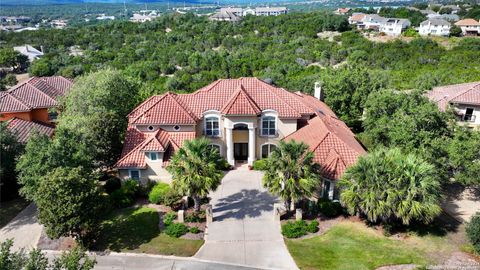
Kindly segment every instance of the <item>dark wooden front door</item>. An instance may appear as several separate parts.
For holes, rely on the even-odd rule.
[[[234,143],[234,159],[237,160],[247,160],[248,156],[248,143]]]

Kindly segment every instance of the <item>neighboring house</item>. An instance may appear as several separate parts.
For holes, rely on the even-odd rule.
[[[357,23],[357,28],[360,29],[366,29],[379,30],[381,25],[385,22],[386,18],[383,17],[377,14],[369,14],[365,15],[361,21],[362,22]]]
[[[183,145],[184,141],[205,136],[211,140],[211,145],[232,165],[243,163],[253,164],[255,160],[268,157],[280,141],[293,139],[307,143],[315,154],[315,161],[321,165],[323,179],[328,183],[326,196],[334,198],[334,186],[347,167],[355,163],[358,156],[366,152],[347,126],[337,118],[333,111],[319,99],[299,92],[295,93],[271,85],[256,78],[219,79],[191,94],[180,94],[168,93],[147,99],[128,115],[128,128],[121,157],[116,165],[121,179],[132,178],[145,182],[149,180],[170,182],[172,178],[165,168],[173,154]],[[314,95],[321,98],[321,88],[317,86]]]
[[[156,11],[153,11],[147,14],[146,12],[140,13],[134,13],[132,17],[130,17],[129,21],[139,23],[141,23],[154,20],[155,19],[159,16]]]
[[[243,8],[227,7],[223,8],[220,8],[219,12],[221,13],[223,12],[228,13],[232,13],[236,16],[240,17],[243,16]]]
[[[231,12],[225,11],[222,11],[218,12],[209,17],[209,20],[212,21],[222,21],[237,22],[241,20],[241,17],[238,16]]]
[[[435,19],[429,19],[421,23],[419,29],[419,34],[423,36],[429,36],[427,35],[438,36],[449,36],[451,24],[447,21],[442,19],[433,18]]]
[[[256,7],[255,10],[255,14],[253,15],[260,16],[276,16],[289,13],[288,12],[288,9],[285,7]]]
[[[26,45],[13,47],[13,49],[23,55],[27,56],[30,62],[32,62],[36,59],[41,58],[39,57],[43,56],[43,52],[42,52],[38,50],[32,46],[27,44],[24,44]]]
[[[7,121],[7,127],[17,138],[18,142],[25,144],[27,143],[30,136],[36,132],[43,135],[46,135],[51,138],[54,132],[54,127],[55,126],[35,121],[28,121],[18,118],[13,118]]]
[[[58,98],[66,93],[72,85],[72,81],[60,76],[54,76],[50,77],[34,77],[6,91],[0,92],[0,121],[7,121],[14,118],[21,119],[27,121],[32,121],[49,125],[54,123],[56,119],[56,113],[52,112],[52,108],[58,107]]]
[[[439,14],[438,13],[433,11],[434,10],[427,9],[425,10],[420,10],[420,12],[428,18],[433,18],[437,16],[439,16]]]
[[[479,22],[474,19],[464,19],[455,23],[456,26],[460,27],[464,36],[475,36],[479,35],[480,31],[480,22]]]
[[[456,14],[439,14],[436,16],[430,17],[433,18],[438,19],[442,19],[451,22],[455,22],[460,20],[460,17]]]
[[[429,92],[426,95],[431,101],[438,105],[438,106],[441,111],[445,111],[450,108],[453,110],[459,122],[460,123],[469,127],[478,127],[480,124],[480,81],[476,82],[436,87]]]
[[[334,13],[338,15],[344,15],[348,14],[348,11],[349,13],[351,9],[349,8],[338,8]]]
[[[361,24],[362,22],[362,21],[367,14],[361,13],[353,13],[348,19],[349,24],[355,24],[353,25]]]
[[[108,16],[104,14],[100,14],[100,15],[96,17],[96,20],[115,20],[115,16]]]
[[[59,19],[57,20],[52,20],[50,23],[50,24],[53,28],[60,29],[65,29],[63,28],[67,27],[68,21],[66,20]]]
[[[462,9],[459,6],[455,5],[446,5],[441,7],[440,12],[443,9],[451,9],[450,15],[451,14],[456,14]]]
[[[411,22],[407,19],[391,18],[387,18],[380,24],[380,28],[379,31],[384,33],[389,36],[398,36],[411,25]]]

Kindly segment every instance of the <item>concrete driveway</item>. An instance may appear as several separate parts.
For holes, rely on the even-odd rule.
[[[13,239],[14,243],[12,249],[15,250],[19,250],[23,248],[29,250],[36,247],[42,232],[43,226],[38,223],[37,216],[37,209],[33,203],[26,208],[22,211],[11,221],[7,225],[0,229],[0,241],[4,241],[8,239]]]
[[[245,265],[259,268],[278,269],[298,269],[287,249],[281,234],[280,223],[274,220],[273,209],[273,203],[278,202],[277,198],[273,197],[261,185],[262,172],[250,171],[245,168],[240,168],[228,172],[222,180],[222,184],[217,191],[211,193],[214,217],[214,222],[208,226],[206,242],[194,257],[201,259]]]

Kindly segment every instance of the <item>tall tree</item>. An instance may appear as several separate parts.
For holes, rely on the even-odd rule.
[[[295,203],[304,198],[310,197],[319,185],[318,169],[313,160],[313,154],[305,143],[292,141],[287,142],[281,141],[277,148],[271,153],[266,162],[267,169],[263,178],[263,184],[271,193],[279,195],[283,199],[287,206],[289,205],[291,210],[295,210]]]
[[[453,178],[458,182],[465,185],[474,185],[480,183],[479,174],[480,176],[480,132],[461,127],[457,127],[453,137],[448,145],[448,155]]]
[[[197,213],[200,209],[200,199],[207,196],[210,192],[216,190],[221,183],[222,171],[217,168],[217,164],[221,159],[218,151],[210,146],[210,141],[205,138],[200,138],[189,141],[185,141],[184,145],[175,152],[167,169],[172,175],[173,179],[172,183],[174,189],[178,191],[180,194],[189,196],[193,198],[195,204],[194,209]]]
[[[19,53],[11,48],[2,48],[4,49],[0,49],[0,67],[10,68],[14,70],[15,71],[19,71],[25,69],[28,63],[28,57]]]
[[[137,83],[133,82],[122,75],[119,71],[111,69],[105,69],[80,77],[75,83],[64,100],[63,104],[64,110],[59,119],[58,127],[63,127],[69,129],[77,130],[92,147],[94,156],[95,165],[99,167],[105,166],[108,167],[113,165],[117,161],[121,151],[122,146],[122,142],[127,125],[127,115],[132,109],[135,103],[137,92]]]
[[[74,238],[83,245],[87,245],[91,239],[92,235],[97,229],[99,218],[100,196],[95,181],[89,180],[89,175],[84,172],[81,167],[75,168],[63,168],[59,167],[50,172],[45,175],[40,183],[35,199],[39,211],[38,215],[40,223],[44,225],[48,236],[54,239],[64,236],[66,237],[70,236]]]
[[[17,175],[15,169],[16,163],[18,158],[23,151],[23,147],[18,141],[16,137],[7,127],[7,123],[0,123],[0,200],[3,201],[10,199],[18,195]]]
[[[395,222],[399,220],[406,225],[415,220],[426,223],[430,222],[441,212],[440,203],[440,183],[435,177],[434,166],[413,154],[404,154],[396,147],[391,149],[377,149],[365,156],[361,156],[355,165],[347,169],[339,184],[341,191],[341,202],[351,214],[364,214],[368,220],[374,222],[381,221],[387,223]]]

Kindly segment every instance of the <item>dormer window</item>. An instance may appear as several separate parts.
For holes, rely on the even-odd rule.
[[[153,131],[154,129],[154,127],[153,126],[148,126],[147,128],[149,131]]]
[[[217,116],[209,116],[205,118],[205,135],[208,136],[212,137],[216,137],[220,136],[219,117]]]
[[[157,161],[158,159],[158,153],[156,152],[149,152],[149,159],[152,161]]]

